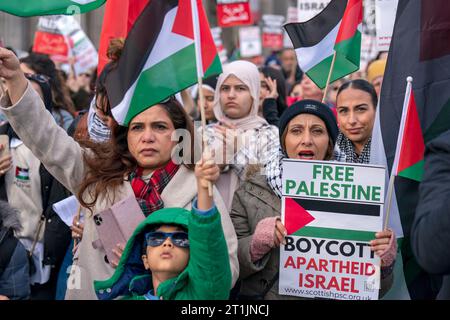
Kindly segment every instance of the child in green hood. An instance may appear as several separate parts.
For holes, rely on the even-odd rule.
[[[95,292],[100,300],[107,300],[120,297],[143,300],[184,300],[188,299],[199,300],[228,299],[231,283],[231,273],[228,255],[228,251],[221,224],[220,215],[208,193],[208,182],[214,183],[219,178],[219,169],[210,156],[204,155],[202,160],[196,164],[195,173],[197,178],[198,198],[193,201],[191,212],[182,208],[166,208],[156,211],[149,216],[138,226],[126,245],[118,266],[110,279],[103,281],[94,281]]]

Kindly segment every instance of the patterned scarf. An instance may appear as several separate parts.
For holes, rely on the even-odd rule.
[[[147,184],[142,178],[142,174],[144,169],[139,167],[130,175],[130,179],[133,190],[137,200],[143,212],[146,217],[151,214],[151,213],[164,207],[164,204],[161,198],[161,194],[167,185],[178,170],[180,166],[175,164],[170,160],[166,166],[153,172],[149,182]]]
[[[282,193],[282,160],[287,157],[281,148],[279,148],[276,153],[272,154],[265,168],[266,179],[273,192],[281,199]]]
[[[370,159],[371,137],[365,145],[360,155],[355,152],[354,146],[350,139],[348,139],[341,131],[337,138],[334,151],[336,160],[341,162],[354,163],[359,163],[366,164],[370,163]]]

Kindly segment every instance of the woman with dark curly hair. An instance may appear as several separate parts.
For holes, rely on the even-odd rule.
[[[172,207],[191,208],[192,202],[197,195],[196,178],[192,169],[194,140],[193,124],[180,104],[173,98],[149,107],[131,120],[128,127],[119,126],[113,127],[111,139],[107,142],[102,144],[85,141],[81,146],[58,127],[25,77],[14,54],[6,49],[0,48],[0,76],[5,78],[8,92],[2,99],[0,105],[12,126],[25,143],[53,175],[73,193],[77,195],[78,201],[92,213],[86,216],[83,237],[75,256],[69,281],[70,285],[66,293],[66,299],[97,299],[92,286],[93,280],[103,280],[111,277],[118,262],[106,259],[104,248],[95,249],[92,243],[99,239],[94,220],[95,214],[107,209],[116,203],[131,196],[135,197],[146,217],[158,209]],[[216,188],[213,188],[214,201],[221,215],[221,220],[228,248],[233,286],[238,277],[237,240],[231,220],[222,198]],[[190,133],[174,141],[172,136],[178,128]],[[123,248],[118,246],[114,253],[120,258]],[[185,147],[180,154],[177,150],[181,141]],[[177,159],[175,155],[180,155],[183,159]]]

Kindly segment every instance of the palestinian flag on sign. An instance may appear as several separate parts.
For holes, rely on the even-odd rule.
[[[423,139],[425,144],[450,129],[450,41],[450,24],[450,10],[447,11],[449,0],[399,0],[393,34],[385,73],[372,137],[371,154],[371,164],[386,164],[392,173],[405,96],[405,79],[411,75],[414,80],[412,85],[420,126],[423,130]],[[395,196],[392,203],[389,225],[400,238],[398,242],[402,253],[397,256],[396,266],[403,266],[400,270],[395,271],[393,287],[385,297],[389,299],[434,299],[436,293],[435,278],[423,270],[416,261],[410,246],[410,234],[418,197],[418,181],[399,175],[395,180]],[[407,139],[407,144],[418,143]],[[398,283],[401,279],[406,284]]]
[[[202,4],[201,0],[151,0],[139,17],[128,36],[117,68],[108,75],[106,85],[114,119],[121,125],[128,125],[132,118],[146,109],[191,86],[198,81],[198,73],[205,77],[222,72],[221,65]]]
[[[69,15],[89,12],[98,8],[104,4],[107,0],[0,0],[0,10],[16,16],[26,17],[48,15]]]
[[[29,169],[24,168],[16,167],[15,176],[17,179],[24,180],[29,180],[30,178],[29,173]]]
[[[284,215],[284,222],[288,234],[300,236],[342,239],[349,239],[363,241],[369,241],[375,238],[374,232],[382,229],[381,218],[383,206],[381,204],[367,203],[358,203],[335,201],[318,200],[290,197],[283,196]],[[364,225],[360,223],[362,217],[364,220]]]
[[[317,86],[323,89],[326,85],[332,62],[334,53],[336,52],[336,56],[332,74],[330,79],[330,83],[358,70],[360,63],[361,41],[361,29],[363,14],[362,0],[332,0],[324,10],[308,21],[301,23],[289,23],[284,26],[294,46],[300,68],[306,73]]]

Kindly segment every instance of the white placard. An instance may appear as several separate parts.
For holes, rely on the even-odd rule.
[[[247,58],[262,55],[262,47],[260,29],[258,26],[253,26],[251,27],[240,27],[239,31],[240,53],[241,57]]]
[[[375,14],[376,16],[376,28],[377,50],[380,51],[389,51],[390,44],[393,32],[393,31],[398,3],[398,0],[376,0]]]
[[[302,22],[310,20],[312,18],[320,12],[328,5],[331,0],[298,0],[297,3],[298,17],[297,15],[298,21],[298,22]]]
[[[371,251],[369,241],[375,239],[375,232],[382,230],[382,224],[384,200],[385,168],[378,166],[333,162],[284,159],[283,164],[282,187],[282,220],[288,232],[285,245],[280,246],[280,267],[279,294],[303,297],[348,300],[378,300],[380,284],[380,258]]]

